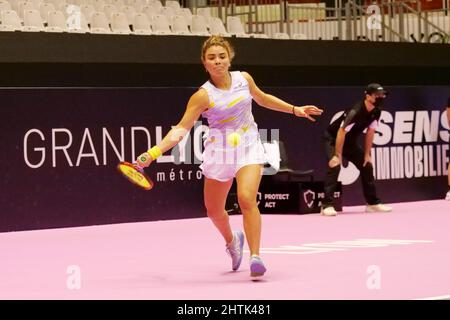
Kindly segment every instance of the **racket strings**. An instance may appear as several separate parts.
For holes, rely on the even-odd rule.
[[[119,171],[130,181],[135,184],[147,190],[149,190],[153,187],[153,183],[145,174],[142,169],[138,168],[137,169],[134,165],[127,163],[121,163],[118,167]]]

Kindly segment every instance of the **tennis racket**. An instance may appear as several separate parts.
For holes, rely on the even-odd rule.
[[[154,184],[152,180],[145,174],[144,169],[137,164],[133,164],[128,162],[120,162],[117,167],[118,171],[129,181],[141,188],[145,190],[149,190],[153,188]]]

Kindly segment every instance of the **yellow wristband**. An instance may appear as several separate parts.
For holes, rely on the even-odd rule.
[[[155,160],[162,155],[162,151],[161,150],[158,146],[155,146],[153,147],[149,150],[147,152],[151,157],[154,161]]]

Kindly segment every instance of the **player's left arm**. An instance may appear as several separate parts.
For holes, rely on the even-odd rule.
[[[249,73],[245,72],[241,72],[242,76],[248,81],[250,93],[257,104],[263,107],[276,111],[287,113],[292,113],[298,117],[304,117],[312,121],[316,120],[310,116],[317,115],[321,115],[323,111],[315,106],[311,105],[299,106],[295,106],[284,101],[272,95],[266,93],[259,88],[256,84],[254,80]]]

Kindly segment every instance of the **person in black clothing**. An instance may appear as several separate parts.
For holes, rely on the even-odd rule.
[[[328,216],[334,216],[337,214],[332,204],[334,192],[336,188],[343,156],[350,161],[360,170],[364,196],[367,203],[366,212],[390,212],[392,208],[382,204],[377,195],[374,180],[372,161],[370,154],[374,136],[381,114],[381,107],[387,95],[387,91],[379,84],[375,83],[371,83],[366,87],[364,100],[358,102],[351,108],[347,110],[338,118],[330,124],[324,134],[328,164],[327,174],[324,187],[325,196],[322,205],[321,214]],[[357,143],[357,139],[366,128],[364,151]]]
[[[448,190],[446,194],[445,200],[450,200],[450,163],[449,161],[448,168]],[[447,117],[449,126],[450,128],[450,98],[449,96],[447,103]],[[450,136],[449,138],[449,147],[448,154],[450,158]],[[450,133],[450,130],[449,131]]]

